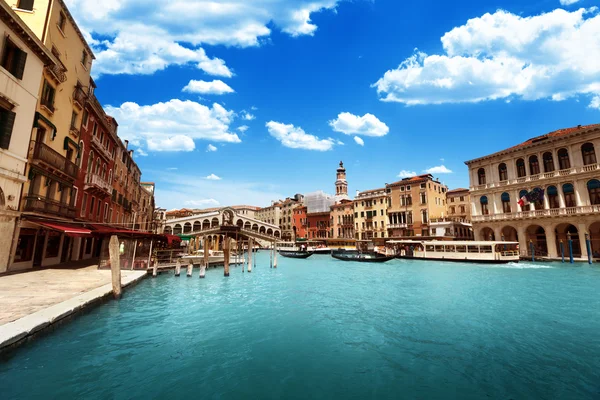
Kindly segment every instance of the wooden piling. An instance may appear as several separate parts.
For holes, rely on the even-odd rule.
[[[270,268],[273,268],[273,248],[272,246],[269,250],[270,258]]]
[[[252,248],[253,250],[253,240],[254,239],[250,238],[248,240],[248,265],[247,269],[248,273],[252,272],[252,260],[254,256],[253,253]]]
[[[208,268],[209,266],[209,239],[206,237],[204,240],[204,244],[203,248],[204,252],[203,251],[204,264],[205,268]]]
[[[206,265],[204,261],[201,261],[200,267],[200,271],[199,278],[205,278],[206,269]]]
[[[230,238],[226,237],[223,240],[224,265],[224,276],[229,278],[230,274],[229,268],[230,260]]]
[[[273,268],[277,268],[277,247],[276,242],[273,246],[274,250],[274,257]]]
[[[121,295],[121,277],[120,262],[119,241],[117,236],[113,235],[110,239],[109,246],[109,254],[111,265],[111,271],[113,294],[115,299],[119,299]]]
[[[153,270],[152,275],[153,277],[157,277],[158,271],[158,262],[156,259],[153,264]]]
[[[181,268],[181,261],[179,260],[176,261],[175,272],[175,276],[178,277],[180,276]]]
[[[187,277],[191,277],[192,276],[193,268],[193,263],[191,259],[187,267]]]

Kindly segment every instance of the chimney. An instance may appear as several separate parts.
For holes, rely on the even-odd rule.
[[[124,140],[125,148],[125,149],[129,149],[128,148],[129,141],[128,140]]]

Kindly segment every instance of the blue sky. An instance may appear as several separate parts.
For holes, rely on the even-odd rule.
[[[599,122],[600,116],[600,14],[591,0],[490,1],[435,1],[405,2],[394,0],[260,0],[196,1],[126,0],[97,2],[70,0],[68,4],[97,55],[93,70],[99,100],[118,121],[120,137],[129,139],[144,178],[157,184],[157,205],[168,208],[199,207],[233,204],[267,205],[272,199],[319,190],[333,192],[337,163],[342,159],[347,167],[350,192],[376,188],[414,173],[429,171],[452,188],[469,186],[465,161],[503,149],[530,138],[560,128]]]

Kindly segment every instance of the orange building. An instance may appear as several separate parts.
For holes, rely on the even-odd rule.
[[[307,233],[307,206],[296,207],[293,211],[293,223],[294,239],[304,238],[308,238]]]
[[[311,213],[306,215],[308,236],[309,239],[325,239],[330,238],[330,212],[320,212],[316,213]]]

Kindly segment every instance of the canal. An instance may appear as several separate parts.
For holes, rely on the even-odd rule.
[[[210,269],[205,280],[198,279],[197,268],[193,278],[174,277],[172,273],[146,280],[126,292],[121,302],[109,301],[0,360],[0,396],[3,400],[44,398],[129,399],[165,398],[262,399],[382,399],[386,398],[461,399],[522,399],[526,398],[597,399],[600,395],[600,267],[585,264],[525,263],[494,266],[394,260],[383,265],[340,262],[328,256],[314,256],[306,260],[279,259],[279,269],[269,269],[267,252],[258,254],[258,265],[250,275],[233,266],[230,277],[224,279],[222,269]]]

